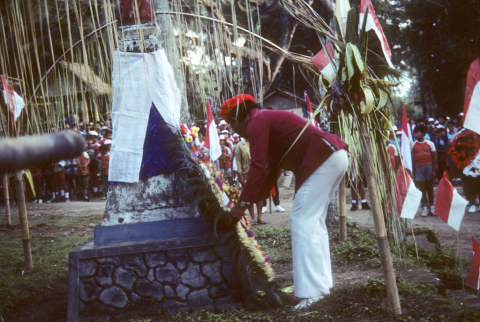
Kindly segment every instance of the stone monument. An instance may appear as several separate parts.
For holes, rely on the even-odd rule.
[[[122,110],[121,98],[114,93],[112,113],[114,130],[109,181],[115,181],[109,187],[104,217],[100,226],[95,228],[94,238],[81,245],[70,253],[69,268],[68,321],[74,321],[100,316],[109,317],[127,313],[166,310],[184,310],[192,308],[233,308],[241,306],[241,297],[234,280],[233,266],[222,258],[221,249],[195,203],[194,198],[187,188],[185,175],[176,170],[169,157],[166,142],[174,133],[163,125],[175,123],[175,116],[160,113],[161,98],[150,99],[148,109]],[[167,57],[176,85],[179,96],[177,100],[179,113],[178,118],[183,122],[188,120],[182,80],[171,44],[173,40],[162,38],[162,31],[172,28],[170,20],[164,17],[155,22],[141,14],[151,13],[149,1],[138,0],[139,11],[142,24],[129,24],[128,12],[133,12],[127,7],[122,7],[122,25],[118,29],[119,38],[114,69],[121,65],[128,53],[136,53],[144,61]],[[129,115],[136,119],[146,120],[141,127],[132,129],[135,134],[146,132],[145,138],[140,145],[144,147],[140,170],[123,181],[111,180],[132,171],[135,162],[123,160],[139,153],[122,147],[119,142],[123,142],[122,126],[132,123],[124,120]],[[114,85],[114,91],[123,95],[129,91],[130,84],[123,78]],[[151,68],[144,71],[153,79],[162,73]],[[158,51],[170,44],[170,49],[162,57]],[[138,95],[137,101],[146,98],[134,91],[131,95]],[[166,1],[157,1],[153,4],[166,6]],[[112,161],[114,166],[118,171],[112,171]],[[135,70],[128,70],[133,75]],[[124,4],[130,1],[120,1]]]

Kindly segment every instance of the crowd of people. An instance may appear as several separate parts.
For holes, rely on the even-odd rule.
[[[88,202],[92,198],[101,198],[105,199],[108,187],[108,177],[109,157],[112,141],[112,124],[110,119],[104,122],[88,123],[78,122],[73,113],[65,121],[65,126],[62,130],[79,132],[86,138],[86,150],[78,157],[64,160],[60,160],[45,167],[36,167],[28,169],[32,184],[28,184],[27,175],[23,170],[26,201],[37,203],[68,202],[74,199]],[[16,204],[16,193],[13,174],[9,174],[9,187],[10,202]],[[52,126],[49,132],[54,133],[60,130]],[[3,191],[1,191],[2,204],[4,195]]]
[[[453,185],[463,186],[463,190],[469,202],[468,207],[468,213],[474,213],[480,210],[477,199],[480,187],[480,177],[476,172],[478,164],[466,169],[467,165],[472,165],[472,161],[478,153],[478,149],[467,148],[463,138],[467,136],[472,142],[472,147],[480,144],[480,136],[474,132],[463,128],[463,112],[455,117],[441,115],[436,118],[422,117],[416,120],[410,120],[409,124],[410,130],[413,135],[413,141],[410,145],[413,167],[413,176],[416,186],[422,193],[422,199],[420,213],[424,217],[434,214],[435,199],[434,194],[434,185],[439,183],[446,171]],[[398,148],[401,147],[401,129],[394,127],[393,130],[397,132],[395,137],[392,130],[387,143],[393,169],[397,170],[400,164]],[[464,164],[456,161],[461,160],[470,160]]]

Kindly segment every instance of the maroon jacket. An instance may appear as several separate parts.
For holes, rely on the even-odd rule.
[[[252,203],[267,198],[271,189],[276,181],[281,168],[293,172],[296,177],[296,192],[302,184],[334,151],[346,148],[347,144],[335,135],[321,131],[310,124],[306,127],[305,131],[301,133],[307,123],[303,118],[291,112],[274,110],[263,110],[253,109],[245,120],[247,138],[250,144],[251,158],[250,167],[247,178],[247,182],[241,193],[240,200]],[[334,149],[327,144],[324,140],[328,141]]]

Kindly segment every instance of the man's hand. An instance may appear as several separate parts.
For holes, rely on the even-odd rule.
[[[231,209],[230,214],[230,215],[236,218],[241,219],[244,214],[247,208],[240,207],[239,205],[236,205]]]

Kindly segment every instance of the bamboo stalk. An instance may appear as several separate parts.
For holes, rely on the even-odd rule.
[[[7,174],[3,174],[2,177],[2,182],[4,190],[5,211],[6,219],[6,223],[9,227],[10,226],[12,225],[11,220],[10,203],[9,192],[9,183],[8,176]]]
[[[344,176],[341,181],[339,187],[339,216],[340,228],[339,226],[340,234],[340,241],[346,241],[347,235],[347,230],[346,209],[346,177]]]
[[[19,208],[19,216],[22,233],[22,238],[24,250],[25,264],[25,270],[30,273],[33,272],[33,262],[30,244],[30,240],[28,222],[26,204],[24,191],[23,186],[23,180],[22,176],[21,171],[15,171],[15,183],[17,195],[17,199]]]
[[[401,315],[401,308],[396,281],[388,241],[381,202],[377,182],[374,171],[374,163],[373,156],[372,141],[366,128],[368,126],[365,122],[361,129],[362,132],[363,154],[364,167],[367,178],[372,206],[372,210],[376,235],[378,245],[382,264],[382,268],[384,276],[391,315]]]
[[[269,201],[270,214],[272,214],[272,197],[270,194]]]

